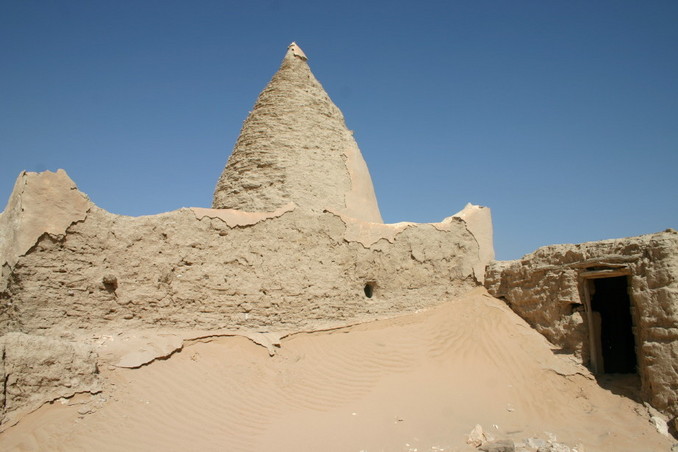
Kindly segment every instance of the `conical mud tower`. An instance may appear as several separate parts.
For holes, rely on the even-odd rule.
[[[383,224],[367,167],[341,113],[311,73],[301,50],[293,43],[275,76],[260,96],[244,127],[216,189],[213,208],[195,207],[141,217],[115,215],[97,207],[64,172],[21,173],[6,208],[0,215],[0,383],[3,367],[17,383],[0,398],[0,421],[34,409],[41,404],[78,392],[98,390],[94,348],[74,348],[63,340],[76,331],[88,338],[101,338],[109,332],[167,328],[173,331],[200,331],[241,332],[273,353],[282,334],[335,328],[426,309],[478,287],[493,253],[490,209],[470,205],[440,223],[424,224],[410,223]],[[154,349],[167,356],[183,344],[179,335],[162,336],[160,348],[148,345],[107,362],[124,367],[139,367],[155,359]],[[25,355],[5,353],[23,343],[42,353],[39,358],[26,357],[19,372],[16,359]],[[64,376],[30,386],[49,371]],[[62,363],[64,367],[43,364]]]
[[[300,208],[319,212],[329,210],[367,222],[382,222],[369,171],[351,132],[347,128],[342,114],[313,75],[300,48],[294,42],[289,46],[280,68],[259,97],[253,110],[245,122],[232,154],[217,184],[212,208],[251,211],[272,211],[292,201]]]

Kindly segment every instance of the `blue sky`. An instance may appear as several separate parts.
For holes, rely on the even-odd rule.
[[[310,67],[345,116],[369,165],[385,222],[436,222],[462,209],[467,202],[489,206],[493,212],[497,258],[514,259],[546,244],[573,243],[655,232],[678,225],[678,1],[376,1],[372,2],[264,1],[60,1],[0,0],[0,204],[4,205],[19,172],[63,169],[98,206],[115,213],[136,216],[163,212],[186,206],[210,206],[214,186],[249,110],[278,67],[289,42],[296,40],[308,55]]]

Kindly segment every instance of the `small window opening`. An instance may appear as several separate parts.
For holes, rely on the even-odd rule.
[[[374,293],[375,283],[373,282],[369,282],[365,284],[364,289],[364,293],[367,298],[372,298],[372,297]]]

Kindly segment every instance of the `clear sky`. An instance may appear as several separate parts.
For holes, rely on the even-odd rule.
[[[678,1],[571,0],[555,1],[289,1],[0,0],[0,204],[4,206],[19,172],[63,169],[98,206],[114,213],[134,216],[158,213],[186,206],[210,206],[214,186],[255,98],[276,71],[290,41],[296,41],[308,56],[311,69],[346,117],[369,166],[385,222],[436,222],[462,209],[467,202],[489,206],[493,213],[497,258],[515,259],[546,244],[571,243],[651,233],[678,225]]]

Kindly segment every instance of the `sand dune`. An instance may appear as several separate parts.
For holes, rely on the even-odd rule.
[[[330,331],[292,334],[284,338],[275,356],[245,337],[221,337],[190,342],[168,359],[158,360],[138,369],[120,369],[102,363],[101,370],[105,383],[105,392],[43,407],[0,434],[0,450],[13,451],[459,451],[475,449],[466,444],[466,436],[477,423],[498,438],[509,438],[519,442],[530,437],[557,437],[557,441],[585,451],[669,451],[672,441],[656,432],[642,406],[601,388],[586,370],[565,357],[553,354],[548,342],[498,301],[479,289],[424,312]]]

